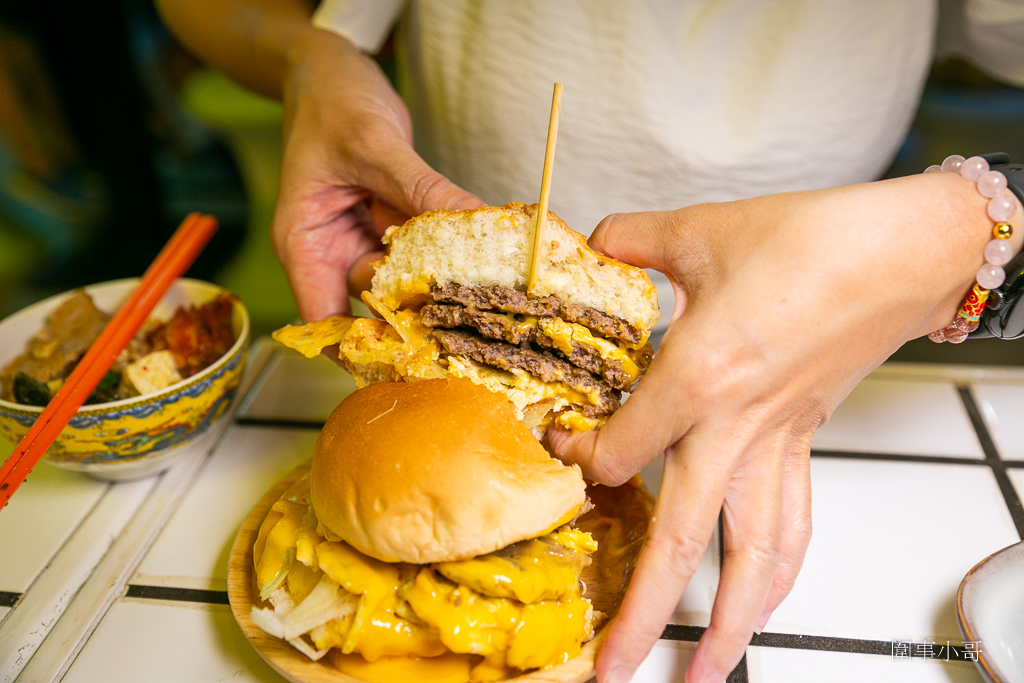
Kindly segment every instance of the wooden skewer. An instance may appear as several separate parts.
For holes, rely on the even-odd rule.
[[[534,240],[531,259],[531,264],[527,287],[527,293],[531,295],[535,287],[542,258],[542,236],[548,210],[552,172],[560,112],[563,83],[555,83],[552,102],[543,171],[539,204],[537,214]]]

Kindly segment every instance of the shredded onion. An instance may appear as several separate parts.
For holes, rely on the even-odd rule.
[[[310,645],[301,637],[297,637],[288,640],[287,642],[304,654],[312,661],[317,661],[325,655],[330,649],[330,647],[319,650],[316,649]]]
[[[294,639],[331,620],[340,618],[354,612],[358,598],[341,589],[338,584],[325,575],[309,595],[283,618],[284,638],[288,640]]]
[[[284,626],[279,617],[271,609],[265,608],[254,607],[249,615],[253,624],[270,635],[279,638],[284,638]]]

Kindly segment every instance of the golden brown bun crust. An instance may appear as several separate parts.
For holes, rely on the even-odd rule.
[[[586,488],[578,466],[568,467],[550,457],[523,423],[516,418],[513,406],[503,397],[465,379],[449,378],[408,383],[377,383],[354,392],[334,410],[317,441],[310,475],[312,503],[320,521],[358,550],[377,559],[421,564],[468,559],[541,534],[584,502]]]

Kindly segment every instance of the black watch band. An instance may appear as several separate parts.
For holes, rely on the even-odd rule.
[[[1024,305],[1021,300],[1024,299],[1024,251],[1004,266],[1006,278],[1002,286],[991,291],[978,328],[969,334],[969,338],[981,338],[994,337],[1004,339],[1016,339],[1024,336]],[[980,155],[990,164],[990,169],[1002,172],[1006,177],[1009,190],[1024,204],[1024,165],[1012,162],[1006,153],[992,153]]]

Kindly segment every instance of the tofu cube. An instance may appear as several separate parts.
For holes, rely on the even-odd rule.
[[[123,394],[129,397],[154,393],[182,380],[175,363],[172,353],[168,350],[162,350],[148,354],[129,364],[122,375],[121,387]]]

